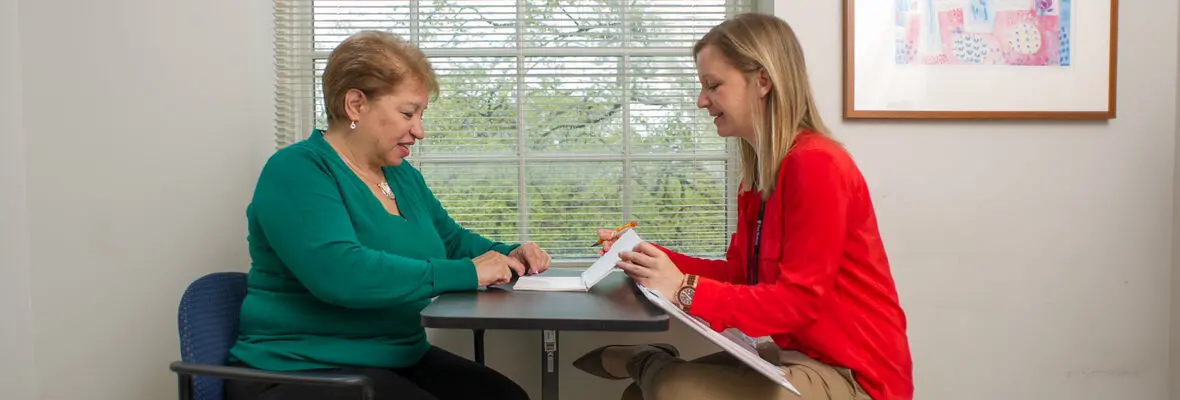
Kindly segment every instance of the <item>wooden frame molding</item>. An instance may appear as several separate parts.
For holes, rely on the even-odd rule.
[[[922,110],[870,110],[856,109],[855,42],[855,4],[857,0],[843,0],[842,26],[843,38],[843,119],[1017,119],[1104,120],[1116,118],[1116,112],[1118,21],[1118,0],[1110,0],[1110,39],[1108,55],[1109,62],[1107,88],[1108,92],[1106,110],[1092,111],[1022,111],[1018,110],[990,111],[978,111],[964,110],[960,111]]]

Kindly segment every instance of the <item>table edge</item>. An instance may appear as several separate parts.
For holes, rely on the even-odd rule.
[[[446,317],[421,315],[421,323],[425,328],[442,329],[476,329],[499,330],[536,330],[622,332],[662,332],[670,329],[670,319],[667,315],[657,316],[651,320],[639,321],[597,320],[577,320],[529,319],[525,318],[511,319],[493,319],[474,317]]]

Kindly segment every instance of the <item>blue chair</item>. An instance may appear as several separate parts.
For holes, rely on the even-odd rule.
[[[362,375],[336,375],[294,372],[274,372],[228,365],[229,350],[237,338],[240,308],[246,293],[246,274],[238,272],[218,272],[201,277],[189,285],[179,302],[178,319],[181,359],[170,364],[170,369],[178,375],[179,399],[184,400],[224,400],[224,379],[341,387],[359,387],[363,400],[373,400],[375,396],[371,379]]]

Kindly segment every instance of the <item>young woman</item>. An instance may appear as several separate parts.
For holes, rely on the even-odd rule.
[[[654,290],[719,331],[734,328],[751,337],[770,337],[774,343],[761,351],[763,357],[781,366],[783,373],[802,393],[802,399],[910,400],[912,396],[911,359],[907,342],[905,315],[901,309],[865,180],[844,147],[831,138],[818,113],[810,89],[802,49],[790,27],[779,18],[760,14],[743,14],[716,26],[697,43],[693,51],[702,88],[697,104],[713,117],[719,136],[741,138],[741,186],[738,202],[738,223],[725,259],[714,261],[691,258],[647,242],[623,254],[618,266],[637,282]],[[583,370],[608,379],[633,379],[635,383],[624,392],[624,399],[800,399],[723,352],[692,361],[680,360],[676,348],[666,345],[618,346],[599,347],[574,363]],[[609,242],[613,233],[603,230],[598,234]]]

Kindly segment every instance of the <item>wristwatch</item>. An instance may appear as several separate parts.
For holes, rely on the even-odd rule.
[[[688,312],[691,307],[698,279],[697,275],[690,274],[685,275],[685,279],[677,293],[677,300],[682,310]]]

